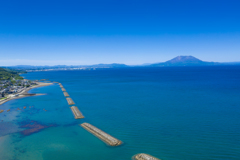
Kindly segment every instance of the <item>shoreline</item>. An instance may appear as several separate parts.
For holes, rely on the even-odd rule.
[[[18,99],[26,97],[35,96],[42,95],[46,95],[44,94],[37,94],[39,93],[35,94],[31,94],[27,92],[32,89],[41,87],[46,86],[52,85],[54,83],[47,83],[41,82],[37,82],[37,85],[32,86],[23,90],[23,91],[19,93],[18,92],[19,96],[9,97],[1,101],[0,100],[0,105],[1,105],[11,100]]]

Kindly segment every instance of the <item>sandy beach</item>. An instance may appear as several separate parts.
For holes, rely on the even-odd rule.
[[[1,105],[11,100],[16,99],[22,98],[30,96],[45,95],[43,94],[29,94],[28,91],[34,88],[36,88],[46,86],[52,85],[54,83],[47,83],[41,82],[37,82],[37,85],[32,86],[27,88],[22,91],[23,92],[18,93],[19,95],[17,96],[9,97],[5,99],[0,101],[0,105]]]

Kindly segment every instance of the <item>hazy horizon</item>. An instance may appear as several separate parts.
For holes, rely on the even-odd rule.
[[[5,67],[16,66],[89,66],[105,64],[107,65],[108,64],[125,64],[123,63],[99,63],[95,64],[88,64],[82,65],[84,64],[79,64],[71,65],[73,64],[68,65],[64,64],[48,65],[49,64],[43,65],[28,65],[24,64],[10,65],[9,65]],[[135,64],[126,64],[124,65],[133,66],[139,66],[152,64],[161,63],[167,62],[165,61],[163,62],[157,62],[151,63]],[[231,62],[218,62],[221,63],[240,63],[240,61],[233,61]],[[182,56],[192,56],[190,55],[179,55]],[[215,61],[204,61],[207,62],[217,62]],[[174,59],[172,58],[168,60]],[[195,58],[199,59],[196,57],[195,57]],[[176,58],[175,56],[174,58]]]

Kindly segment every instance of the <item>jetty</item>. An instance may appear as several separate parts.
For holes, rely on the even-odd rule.
[[[67,92],[63,92],[63,93],[65,97],[69,97],[69,94]]]
[[[64,86],[60,83],[58,83],[61,88]]]
[[[52,82],[52,83],[56,83],[59,84],[59,82],[53,81]]]
[[[104,142],[108,145],[113,146],[118,146],[122,144],[122,141],[119,140],[106,133],[103,131],[88,123],[82,123],[81,126],[89,132],[91,133]]]
[[[65,92],[66,92],[65,88],[62,88],[62,91]]]
[[[75,117],[75,119],[80,119],[84,118],[84,117],[77,107],[75,106],[71,106],[73,107],[70,107]]]
[[[133,160],[161,160],[148,154],[143,153],[139,153],[141,154],[138,154],[134,156],[133,155]]]
[[[71,98],[66,98],[69,105],[74,105],[75,104]]]

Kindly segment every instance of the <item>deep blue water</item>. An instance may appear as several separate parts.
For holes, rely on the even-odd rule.
[[[141,152],[153,155],[163,160],[222,159],[236,160],[240,158],[240,66],[213,66],[209,67],[179,67],[145,68],[105,69],[74,71],[35,72],[22,75],[28,79],[46,79],[61,82],[73,100],[86,118],[79,120],[75,120],[64,96],[58,84],[34,89],[30,93],[46,93],[47,95],[24,98],[10,101],[0,106],[4,110],[11,109],[11,111],[0,114],[0,159],[9,160],[64,160],[68,159],[89,160],[117,160],[130,159],[134,155]],[[88,122],[103,130],[124,142],[122,146],[111,148],[79,126],[82,122]],[[26,129],[25,125],[35,123],[48,127],[38,132],[28,135],[21,134]],[[15,110],[25,106],[29,107],[27,109]]]

